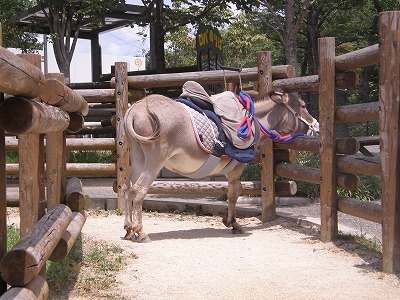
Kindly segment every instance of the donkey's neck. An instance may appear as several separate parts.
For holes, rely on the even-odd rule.
[[[262,124],[262,125],[268,129],[272,129],[272,127],[276,125],[279,121],[275,122],[274,118],[268,117],[269,115],[277,105],[274,101],[270,100],[262,100],[264,101],[259,101],[254,103],[255,109],[255,116]]]

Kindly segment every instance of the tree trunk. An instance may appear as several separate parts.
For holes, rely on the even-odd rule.
[[[307,62],[308,70],[307,75],[316,75],[318,72],[318,38],[320,37],[319,24],[319,16],[320,12],[314,4],[310,9],[308,15],[307,29],[307,33],[308,47],[306,48],[307,56]]]
[[[294,4],[295,0],[286,0],[285,3],[285,46],[284,44],[285,52],[286,64],[292,65],[295,70],[295,77],[297,74],[297,32],[294,31],[296,21],[295,20]]]
[[[165,73],[166,68],[165,63],[165,51],[164,46],[165,38],[164,17],[163,6],[164,0],[157,0],[156,5],[156,12],[154,20],[154,44],[155,48],[156,66],[156,73]]]

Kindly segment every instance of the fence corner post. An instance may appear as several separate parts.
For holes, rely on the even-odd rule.
[[[116,110],[116,139],[117,161],[117,186],[118,208],[124,210],[124,196],[123,187],[129,172],[129,146],[125,136],[124,123],[124,116],[128,107],[128,92],[127,69],[127,62],[115,62],[115,80],[116,84],[115,88]]]
[[[260,180],[261,184],[262,219],[262,223],[275,220],[276,218],[275,192],[274,171],[274,153],[273,148],[274,148],[272,140],[268,139],[260,145],[261,165],[261,176]],[[260,99],[266,96],[268,92],[272,90],[272,63],[271,52],[258,52],[258,91]]]
[[[383,271],[389,273],[396,273],[400,272],[400,167],[399,131],[400,119],[399,115],[400,111],[400,87],[399,83],[400,73],[400,38],[399,34],[400,22],[400,12],[393,11],[380,13],[379,18],[379,35],[380,55],[379,78],[380,129],[381,165],[381,192],[382,214],[382,233]]]
[[[320,125],[321,129],[320,136],[320,151],[321,170],[320,187],[321,209],[321,240],[324,242],[330,241],[336,238],[338,234],[338,220],[337,197],[337,193],[336,149],[335,109],[335,38],[329,37],[318,39],[319,67],[318,71],[320,80],[319,85],[319,101]]]

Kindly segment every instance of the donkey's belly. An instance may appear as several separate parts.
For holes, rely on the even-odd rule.
[[[203,152],[200,152],[196,156],[185,154],[178,154],[172,157],[166,162],[165,167],[169,170],[180,174],[184,176],[188,176],[188,175],[197,171],[207,160],[209,155]],[[219,174],[222,169],[230,162],[230,158],[221,158],[220,162],[215,166],[209,176]]]

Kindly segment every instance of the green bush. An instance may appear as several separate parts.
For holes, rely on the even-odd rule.
[[[250,163],[248,164],[247,164],[241,176],[241,180],[244,181],[258,181],[260,180],[261,172],[261,168],[260,164],[256,163]]]
[[[108,163],[112,162],[112,151],[108,151],[104,150],[105,151],[71,151],[70,154],[69,162],[74,163]]]
[[[358,189],[353,191],[345,190],[339,188],[337,191],[338,195],[358,199],[364,201],[371,201],[380,198],[380,182],[379,177],[363,175],[359,175],[360,181],[360,185]],[[307,197],[312,199],[319,198],[320,194],[320,185],[301,181],[297,181],[297,195]],[[314,168],[320,168],[319,153],[300,151],[298,153],[296,164]],[[245,168],[241,177],[241,181],[256,181],[260,180],[261,169],[260,164],[254,163],[250,163]],[[275,178],[278,180],[287,180],[283,178]]]
[[[18,152],[6,152],[6,163],[9,164],[13,164],[18,163]]]

